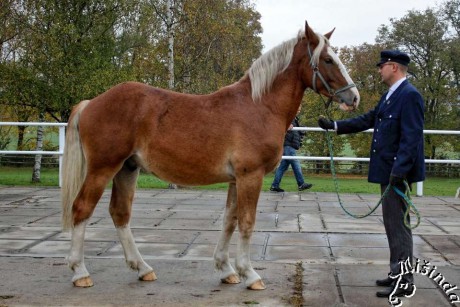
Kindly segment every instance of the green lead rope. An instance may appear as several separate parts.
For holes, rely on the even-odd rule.
[[[404,223],[407,228],[412,229],[416,228],[420,223],[420,219],[421,219],[419,211],[417,209],[413,203],[410,196],[410,190],[408,185],[406,181],[404,181],[404,183],[406,187],[406,194],[405,194],[395,186],[392,186],[393,190],[401,197],[402,197],[405,203],[407,208],[404,215]],[[415,215],[417,219],[416,225],[412,226],[411,226],[409,221],[408,220],[409,212],[412,211]]]
[[[361,215],[354,214],[348,211],[344,206],[340,197],[339,192],[338,180],[336,174],[335,165],[333,159],[333,151],[332,140],[328,130],[325,131],[329,150],[330,154],[331,166],[331,171],[335,187],[336,194],[340,205],[343,211],[354,218],[363,218],[368,216],[372,214],[380,205],[388,193],[390,188],[392,188],[402,198],[406,205],[406,210],[404,216],[404,224],[407,228],[412,229],[416,228],[420,223],[420,215],[417,209],[411,200],[410,195],[410,190],[408,185],[406,181],[404,181],[406,188],[406,194],[404,193],[395,186],[388,185],[375,207],[371,209],[368,213]],[[411,226],[408,220],[410,210],[415,214],[417,219],[417,223],[413,226]]]

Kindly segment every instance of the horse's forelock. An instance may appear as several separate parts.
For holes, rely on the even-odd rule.
[[[320,34],[316,33],[317,36],[319,40],[319,42],[317,46],[314,50],[312,56],[310,60],[310,64],[313,66],[317,66],[318,65],[321,52],[322,51],[324,47],[329,45],[329,42],[327,38]]]
[[[299,31],[297,37],[284,42],[265,53],[253,63],[248,72],[251,83],[253,101],[258,101],[270,88],[276,76],[287,68],[292,59],[294,48],[298,41],[305,37],[305,31]],[[327,38],[320,34],[316,33],[319,43],[313,52],[311,60],[311,64],[315,64],[318,63],[321,51],[328,42]]]

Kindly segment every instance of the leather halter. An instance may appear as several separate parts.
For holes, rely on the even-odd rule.
[[[310,59],[310,61],[313,73],[312,82],[312,88],[316,93],[320,94],[316,86],[316,80],[318,77],[323,84],[330,96],[326,107],[328,107],[332,101],[333,98],[338,94],[356,86],[354,83],[348,84],[347,85],[336,90],[332,89],[323,76],[320,71],[318,65],[318,63],[313,63],[312,58],[312,54],[310,46],[310,43],[308,43],[308,51]]]

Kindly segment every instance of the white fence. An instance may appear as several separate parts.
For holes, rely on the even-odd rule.
[[[57,123],[23,122],[0,122],[0,126],[46,126],[59,127],[59,144],[58,151],[10,151],[0,150],[0,154],[16,154],[39,155],[59,155],[59,188],[62,184],[62,173],[61,175],[62,167],[62,159],[64,151],[65,141],[65,128],[67,125],[67,123]]]
[[[62,182],[61,175],[62,158],[65,144],[65,128],[68,123],[57,123],[23,122],[0,122],[0,126],[50,126],[59,127],[59,146],[58,151],[10,151],[0,150],[0,154],[17,154],[40,155],[59,155],[59,185],[60,187]],[[312,156],[282,156],[283,159],[313,160],[318,161],[325,161],[330,160],[330,157]],[[458,135],[460,135],[460,131],[444,130],[424,130],[424,134]],[[344,157],[334,157],[334,161],[361,161],[368,162],[370,158]],[[437,163],[460,164],[460,160],[449,160],[427,159],[426,158],[425,163]],[[318,127],[296,127],[292,130],[310,131],[323,132],[324,130]],[[423,182],[419,182],[417,185],[417,196],[423,196]],[[363,132],[369,133],[373,132],[373,128]]]
[[[290,156],[284,156],[281,158],[286,159],[311,160],[322,161],[330,160],[330,157],[310,156],[298,156],[294,157]],[[446,130],[424,130],[424,134],[430,134],[453,135],[460,135],[460,131]],[[425,163],[437,163],[456,164],[460,164],[460,160],[436,159],[425,159]],[[370,158],[343,157],[334,157],[334,161],[360,161],[369,162]],[[325,131],[321,128],[305,127],[294,127],[293,130],[308,131],[318,131],[322,132]],[[416,193],[417,196],[423,196],[423,182],[417,182],[417,186]],[[373,133],[374,129],[369,129],[363,132],[369,133]]]

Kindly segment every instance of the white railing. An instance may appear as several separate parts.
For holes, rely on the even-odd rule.
[[[460,135],[460,131],[450,130],[424,130],[423,133],[426,134],[431,134],[452,135]],[[303,156],[299,156],[293,158],[289,156],[283,156],[282,159],[288,159],[311,160],[330,160],[330,157],[323,157]],[[433,163],[460,164],[460,160],[436,159],[425,159],[425,163]],[[334,161],[365,161],[369,162],[370,158],[365,158],[343,157],[334,157]],[[305,131],[309,131],[324,132],[323,128],[303,127],[294,127],[293,130]],[[369,129],[362,132],[369,133],[373,133],[375,129]]]
[[[303,160],[329,161],[331,157],[312,156],[282,156],[282,159],[285,159],[296,160],[294,159]],[[454,135],[460,135],[460,131],[450,130],[423,130],[424,134],[431,134]],[[334,157],[334,161],[358,161],[369,162],[370,158],[343,157]],[[429,159],[425,159],[425,163],[437,163],[456,164],[460,164],[460,160],[451,160]],[[309,131],[324,132],[323,128],[315,127],[294,127],[293,130],[305,131]],[[417,196],[423,196],[423,182],[417,182],[417,186],[416,193]],[[369,129],[362,132],[369,133],[373,133],[375,129]]]
[[[59,187],[63,186],[62,185],[62,159],[64,151],[65,141],[65,129],[68,123],[56,123],[34,122],[0,122],[0,126],[46,126],[59,127],[59,144],[58,151],[10,151],[0,150],[0,154],[17,154],[38,155],[59,155]]]
[[[61,168],[62,170],[62,160],[65,144],[65,128],[68,123],[22,122],[0,122],[0,126],[50,126],[59,127],[59,146],[58,151],[22,151],[0,150],[0,154],[17,154],[40,155],[59,155],[59,187],[62,183]],[[320,161],[326,161],[330,160],[330,157],[313,156],[282,156],[283,159],[313,160]],[[460,135],[460,131],[446,130],[424,130],[424,134],[458,135]],[[344,157],[334,157],[334,161],[359,161],[368,162],[370,158]],[[437,163],[460,164],[460,160],[449,160],[425,159],[425,163]],[[292,130],[308,131],[323,132],[324,130],[318,127],[296,127]],[[423,196],[423,182],[417,182],[417,196]],[[363,132],[369,133],[373,132],[373,128]]]

